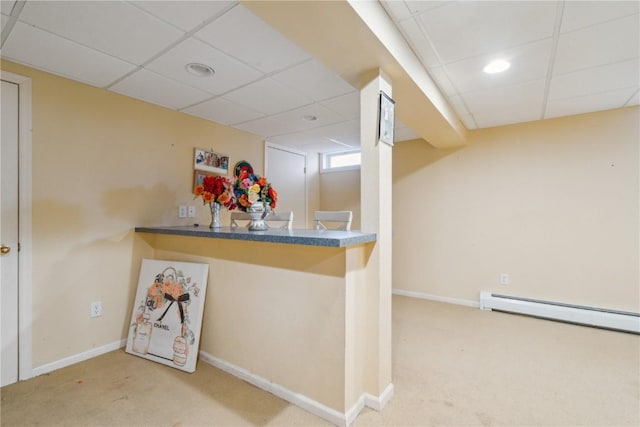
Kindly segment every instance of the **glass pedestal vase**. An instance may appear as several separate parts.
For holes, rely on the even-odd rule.
[[[249,231],[264,231],[269,228],[267,224],[264,220],[268,212],[267,208],[263,202],[256,202],[247,208],[247,212],[251,219],[248,227]]]
[[[221,227],[220,218],[220,204],[218,203],[210,203],[211,214],[212,218],[210,223],[209,228],[219,228]]]

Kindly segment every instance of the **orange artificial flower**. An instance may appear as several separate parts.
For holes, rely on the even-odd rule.
[[[231,198],[227,192],[226,192],[224,193],[223,193],[218,197],[217,202],[221,204],[226,205],[231,201]]]
[[[203,200],[206,204],[207,203],[215,202],[215,195],[211,193],[207,192],[204,192],[202,195]]]
[[[248,196],[245,194],[243,194],[237,199],[239,204],[240,205],[246,208],[250,206],[251,204],[249,200],[248,201]]]

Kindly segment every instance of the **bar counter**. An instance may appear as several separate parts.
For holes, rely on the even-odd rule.
[[[377,372],[369,357],[376,350],[378,326],[374,302],[378,296],[374,270],[368,268],[375,263],[376,232],[295,229],[291,230],[273,229],[259,232],[227,227],[211,229],[207,226],[161,226],[157,227],[135,227],[140,256],[151,258],[209,264],[209,274],[200,346],[200,359],[216,366],[307,410],[338,426],[348,426],[367,402],[384,400],[376,391]]]
[[[250,231],[245,227],[232,228],[228,227],[210,228],[206,226],[162,226],[158,227],[135,227],[136,232],[187,236],[220,239],[277,243],[283,243],[299,245],[334,247],[340,248],[365,243],[376,242],[376,233],[364,233],[356,231],[296,229],[291,230],[271,229],[264,231]]]

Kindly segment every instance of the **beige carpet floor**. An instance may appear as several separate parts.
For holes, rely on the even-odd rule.
[[[598,329],[403,297],[393,296],[393,369],[394,397],[381,413],[366,408],[354,423],[354,427],[375,426],[640,426],[640,336]],[[0,425],[8,426],[327,426],[327,422],[202,362],[194,374],[189,374],[130,355],[118,350],[84,362],[1,389]]]

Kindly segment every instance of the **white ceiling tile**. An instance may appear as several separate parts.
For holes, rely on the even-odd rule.
[[[446,69],[448,77],[454,84],[458,91],[463,93],[475,90],[494,88],[499,86],[519,84],[546,78],[552,47],[551,39],[546,39],[541,41],[520,46],[516,48],[507,49],[490,54],[481,55],[468,59],[447,64]],[[492,74],[484,73],[483,68],[493,59],[503,59],[511,62],[511,67],[502,73]]]
[[[345,146],[341,144],[337,144],[332,141],[324,139],[325,140],[317,140],[310,143],[300,145],[295,148],[310,153],[323,153],[338,152],[347,150],[351,148],[355,148],[359,146]]]
[[[548,101],[545,113],[545,118],[549,118],[565,116],[585,113],[623,107],[628,99],[632,96],[634,89],[621,89],[597,94],[592,94],[585,96]]]
[[[262,117],[261,113],[252,110],[246,107],[227,100],[221,97],[213,99],[188,108],[182,111],[186,113],[227,125],[233,125],[237,123],[253,120]]]
[[[312,129],[304,132],[292,133],[271,137],[270,141],[287,145],[296,144],[306,144],[312,142],[330,142],[334,144],[341,150],[352,147],[356,147],[360,145],[360,134],[359,121],[350,121]]]
[[[428,70],[429,74],[437,85],[442,93],[448,96],[456,94],[457,92],[456,88],[453,85],[444,67],[438,66],[437,67],[433,67]]]
[[[4,15],[0,15],[1,21],[1,26],[3,29],[9,20],[9,17],[8,17]]]
[[[406,0],[405,2],[411,13],[416,14],[422,13],[428,10],[431,10],[441,6],[447,2],[445,1],[437,1],[427,0],[429,1],[421,0]]]
[[[640,90],[636,90],[636,91],[629,99],[625,104],[625,106],[635,106],[640,105]]]
[[[638,16],[631,16],[602,24],[591,26],[584,29],[561,35],[559,39],[553,73],[555,75],[595,66],[637,58],[640,52],[640,34]]]
[[[540,120],[540,112],[526,107],[515,110],[503,111],[492,111],[474,114],[475,121],[479,128],[486,128],[506,125],[526,122]]]
[[[317,61],[313,59],[279,72],[271,76],[271,78],[283,84],[316,101],[324,100],[348,93],[353,91],[354,87],[344,81],[336,74]]]
[[[347,146],[343,144],[337,143],[327,139],[306,133],[300,133],[298,134],[294,134],[283,137],[269,138],[268,142],[274,143],[285,146],[294,148],[300,151],[311,153],[323,153],[344,151],[355,147],[351,146]]]
[[[103,87],[135,69],[134,65],[125,62],[38,29],[17,21],[2,50],[2,57],[62,76],[95,86]]]
[[[149,70],[138,71],[114,86],[115,91],[210,120],[237,127],[300,150],[331,151],[360,146],[359,92],[346,84],[235,1],[168,1],[44,2],[28,1],[19,19],[34,22],[28,25],[20,22],[1,53],[3,57],[73,79],[104,87],[131,72],[143,60]],[[383,1],[383,5],[442,91],[467,130],[540,119],[545,88],[549,86],[547,116],[574,114],[640,103],[638,76],[640,2],[612,1],[475,1],[469,2]],[[549,58],[548,49],[559,9],[564,12],[552,83],[544,85]],[[509,53],[512,67],[505,75],[489,76],[479,71],[490,57]],[[187,62],[209,63],[217,70],[214,79],[199,79],[183,71]],[[395,141],[413,137],[412,130],[397,121]],[[6,25],[12,0],[3,0],[2,5],[2,26]],[[299,116],[307,114],[318,115],[321,122],[303,122]],[[201,27],[198,37],[182,43],[187,33]],[[336,124],[318,126],[326,121],[344,120]],[[113,59],[118,56],[126,57],[128,62]]]
[[[269,117],[274,121],[276,121],[282,124],[281,129],[277,134],[286,133],[297,132],[325,126],[344,121],[338,114],[318,103],[305,106]],[[315,117],[315,120],[306,120],[311,117]]]
[[[180,83],[162,76],[150,71],[142,69],[125,78],[111,87],[110,90],[128,96],[173,109],[181,109],[204,100],[212,95],[205,92]]]
[[[240,4],[232,9],[195,34],[196,37],[255,68],[265,73],[281,70],[310,58],[305,52],[261,20]]]
[[[267,117],[263,117],[265,118],[261,118],[237,124],[233,126],[239,129],[256,135],[260,135],[265,138],[269,138],[273,135],[280,134],[282,130],[282,126],[279,122],[274,121]]]
[[[448,98],[449,103],[451,106],[455,111],[458,116],[469,115],[470,113],[462,97],[455,95],[457,96],[452,96]]]
[[[435,45],[441,59],[446,63],[481,54],[489,53],[552,36],[556,12],[556,2],[546,1],[522,1],[514,2],[492,1],[473,1],[469,2],[448,2],[442,6],[420,15],[422,24],[430,39]]]
[[[160,51],[168,44],[177,41],[184,33],[130,4],[117,1],[68,1],[40,1],[34,2],[28,1],[20,16],[20,20],[66,38],[138,65],[141,64]]]
[[[337,114],[318,104],[313,104],[281,114],[237,124],[236,127],[255,133],[271,137],[279,135],[296,133],[319,128],[334,123],[340,119]],[[306,116],[314,116],[318,119],[314,121],[308,121],[303,118]]]
[[[14,6],[16,2],[16,0],[2,0],[0,3],[0,14],[9,16],[11,13]]]
[[[235,90],[224,95],[226,99],[260,112],[266,115],[271,115],[310,104],[314,101],[309,98],[305,97],[269,78],[266,78]]]
[[[567,32],[592,25],[635,14],[640,13],[640,2],[636,1],[598,1],[565,1],[561,27],[561,32]]]
[[[320,128],[315,129],[310,132],[313,134],[327,138],[336,143],[349,147],[356,147],[360,146],[360,124],[359,120],[353,120],[351,121],[338,123]]]
[[[406,5],[404,1],[400,1],[394,0],[389,1],[383,0],[381,3],[383,7],[387,10],[390,17],[396,21],[400,21],[410,17],[412,13]]]
[[[282,145],[290,147],[296,147],[317,142],[321,142],[325,140],[322,136],[317,135],[310,132],[299,132],[301,133],[296,133],[274,136],[268,138],[268,142]]]
[[[317,154],[317,152],[312,150],[307,151],[307,150],[302,149],[300,145],[302,141],[298,140],[292,141],[288,143],[280,142],[270,139],[265,140],[270,143],[278,144],[279,145],[288,147],[303,152]]]
[[[464,115],[460,115],[459,117],[463,124],[467,130],[473,130],[478,128],[475,119],[472,115],[468,114]]]
[[[541,113],[545,80],[540,80],[516,86],[500,87],[488,90],[469,92],[462,95],[471,113],[478,118],[478,113],[493,112],[500,111],[504,113],[521,111],[529,113],[530,111],[537,112],[539,117]],[[510,123],[514,122],[509,120]]]
[[[254,81],[261,77],[260,73],[210,46],[195,39],[188,39],[151,62],[145,67],[165,76],[213,94],[220,94]],[[215,75],[208,77],[201,77],[192,74],[185,69],[186,64],[195,62],[210,65],[215,71]]]
[[[416,55],[426,67],[432,67],[440,64],[439,58],[429,42],[415,19],[411,18],[402,22],[401,27],[402,32],[409,41],[409,44]]]
[[[177,27],[186,32],[190,31],[210,18],[222,13],[222,12],[237,2],[233,1],[224,1],[220,0],[212,1],[153,1],[144,0],[140,1],[133,1],[132,3],[159,18]]]
[[[640,86],[640,59],[633,60],[597,67],[590,68],[571,73],[556,76],[552,79],[549,91],[548,99],[553,100],[587,95],[590,93],[597,93],[624,88],[635,87]]]
[[[353,92],[320,102],[324,106],[339,114],[344,120],[352,120],[359,119],[360,115],[360,95],[358,91],[353,91]]]

